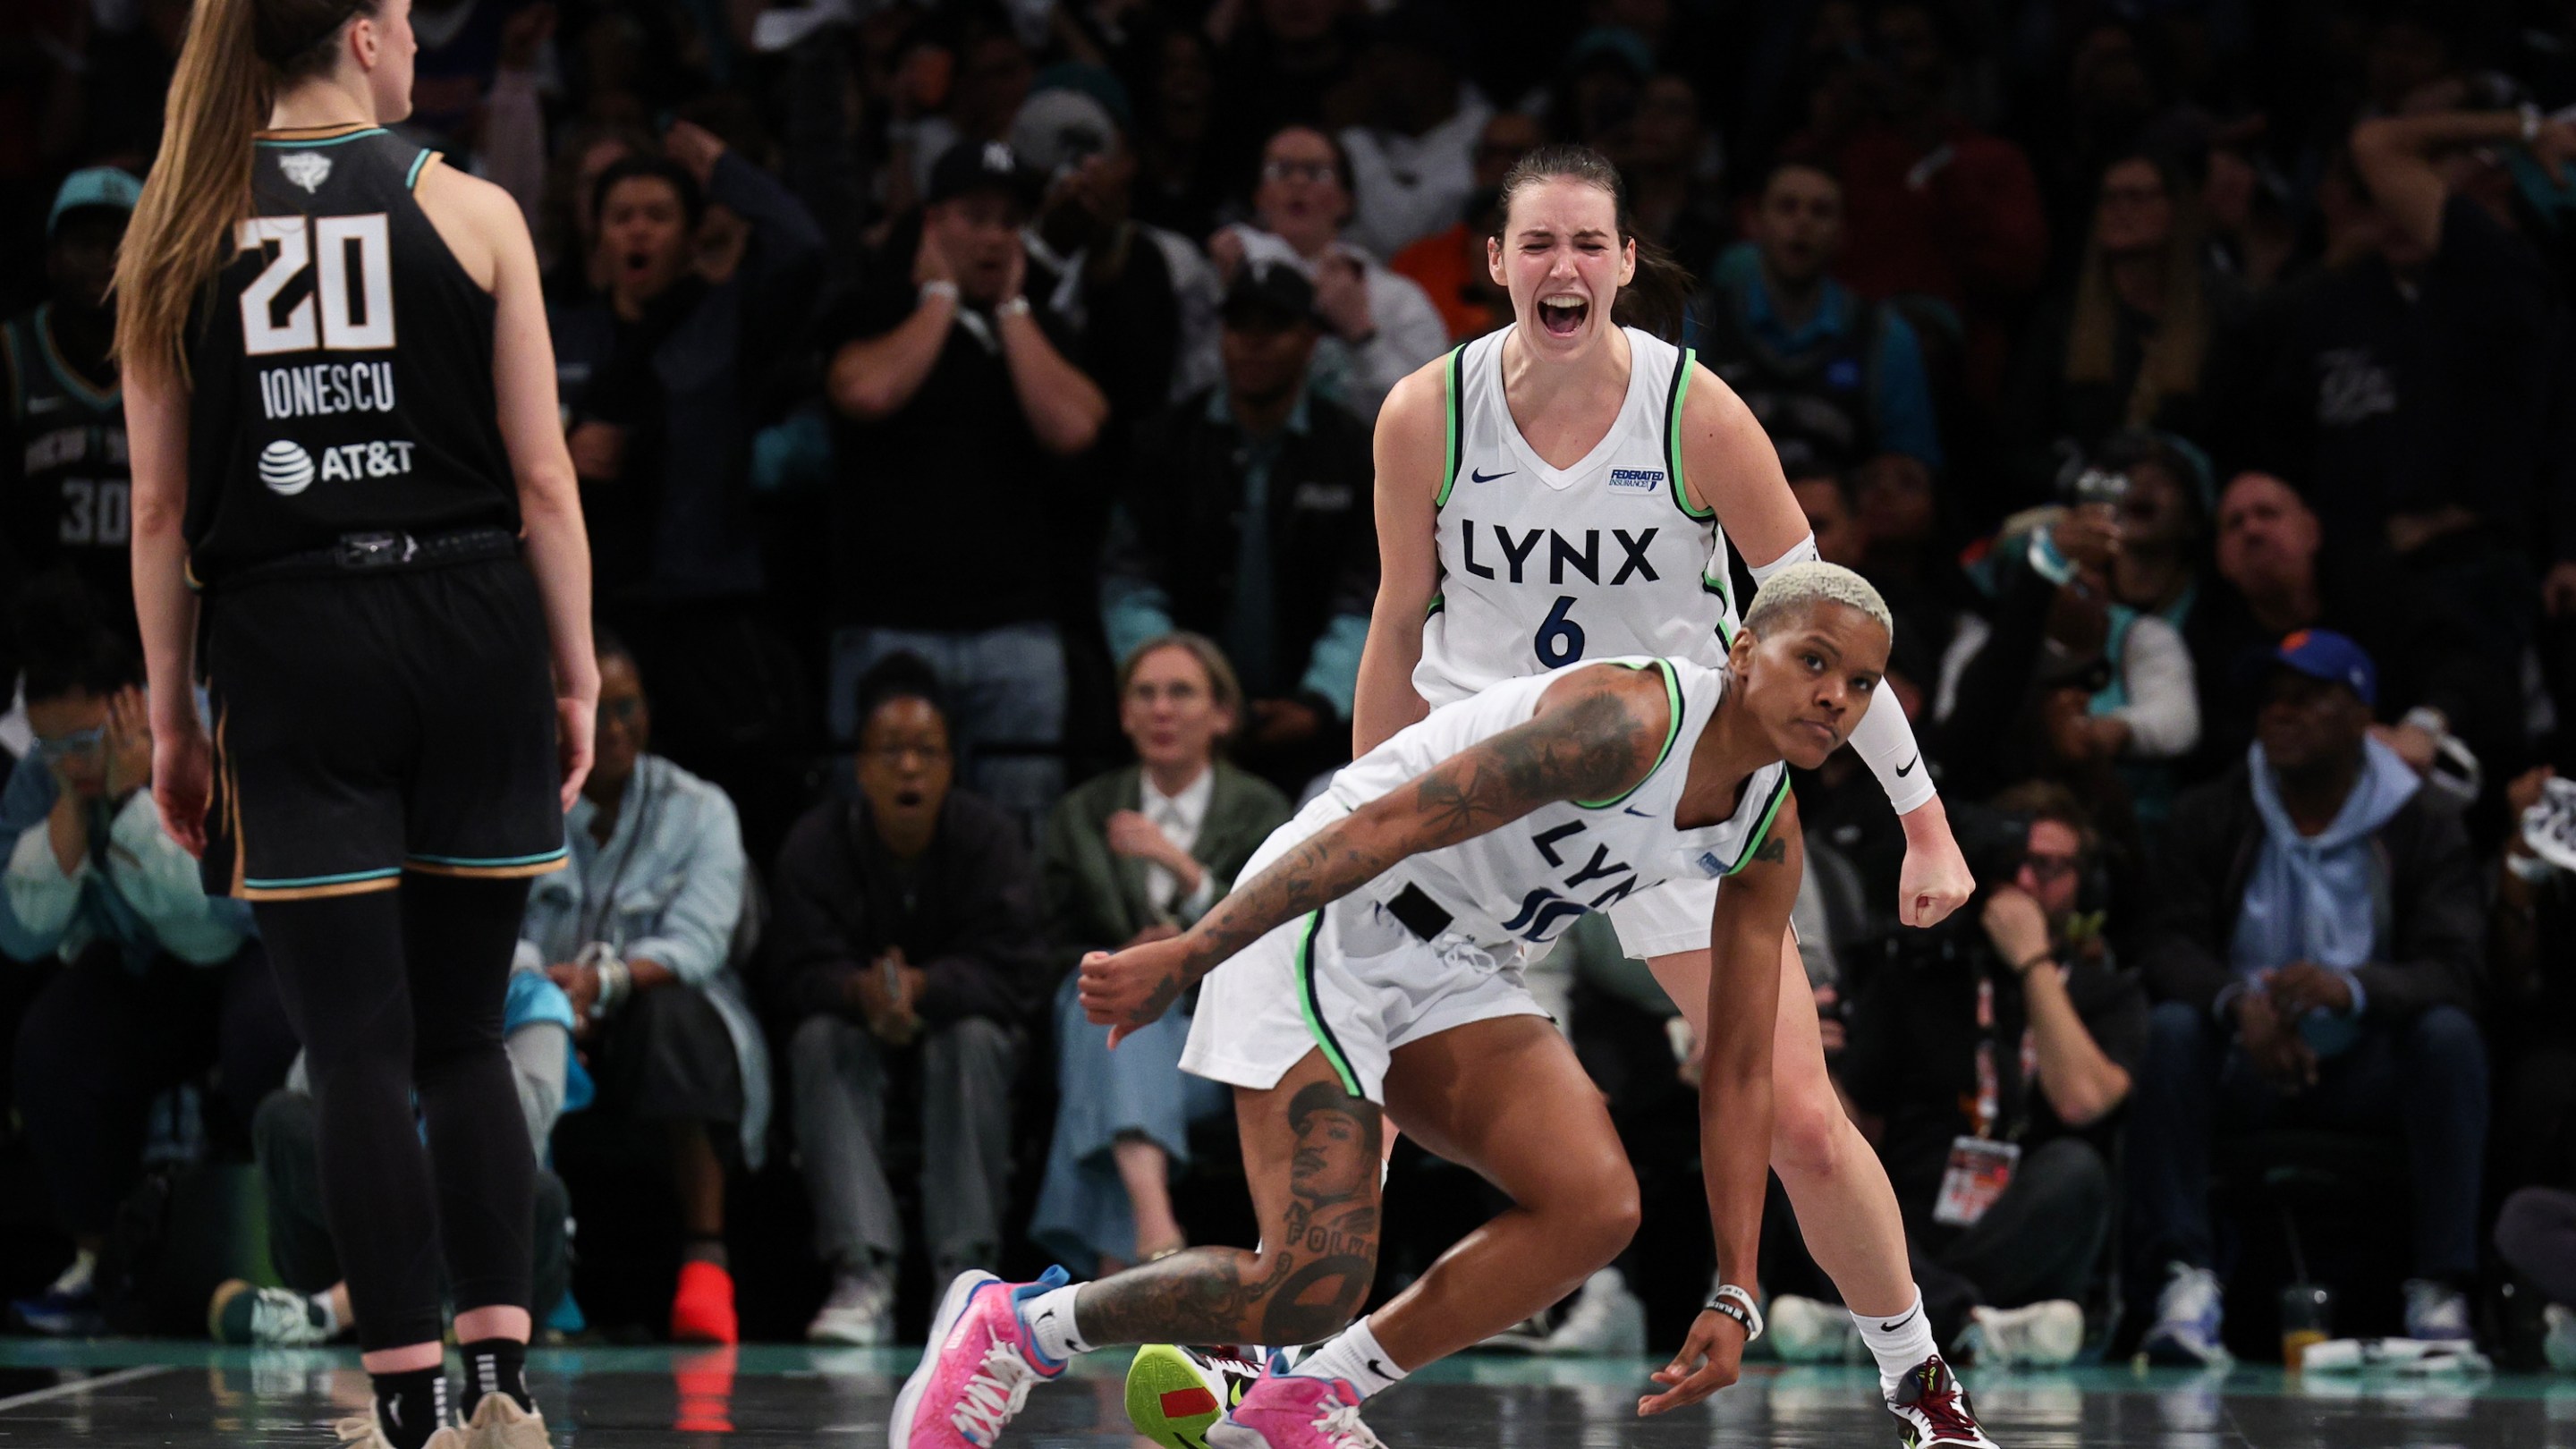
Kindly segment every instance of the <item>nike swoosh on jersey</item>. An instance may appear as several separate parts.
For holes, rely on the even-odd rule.
[[[1471,482],[1478,484],[1486,483],[1510,476],[1517,470],[1507,470],[1489,475],[1471,468]]]
[[[1633,807],[1623,807],[1623,813],[1639,818],[1648,819],[1658,818],[1651,812],[1640,811]]]

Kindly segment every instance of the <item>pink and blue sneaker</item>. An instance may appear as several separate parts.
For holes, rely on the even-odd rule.
[[[1052,1267],[1035,1283],[1012,1285],[980,1270],[961,1274],[950,1286],[933,1321],[924,1358],[896,1399],[889,1431],[889,1449],[991,1449],[1003,1429],[1022,1409],[1034,1384],[1061,1376],[1067,1363],[1047,1358],[1037,1349],[1021,1314],[1027,1301],[1066,1284],[1070,1278],[1062,1267]]]
[[[1246,1390],[1242,1398],[1207,1434],[1208,1449],[1386,1449],[1360,1419],[1360,1399],[1354,1386],[1347,1381],[1288,1375],[1262,1378]]]

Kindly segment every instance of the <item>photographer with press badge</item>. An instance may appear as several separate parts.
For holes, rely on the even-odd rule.
[[[1891,939],[1889,959],[1861,979],[1851,1006],[1840,1077],[1858,1109],[1884,1120],[1880,1149],[1906,1219],[1910,1256],[1937,1337],[1954,1352],[1974,1348],[1980,1363],[2061,1364],[2072,1358],[2084,1340],[2085,1305],[2102,1279],[2114,1191],[2111,1133],[2147,1039],[2148,1003],[2133,975],[2120,970],[2104,934],[2109,892],[2094,824],[2081,801],[2062,785],[2032,781],[2007,790],[1982,817],[1963,812],[1962,843],[1987,888],[1976,912],[1960,911],[1955,926]]]

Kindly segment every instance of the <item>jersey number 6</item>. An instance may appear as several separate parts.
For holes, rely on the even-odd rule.
[[[383,212],[365,215],[256,217],[239,222],[236,241],[243,250],[265,252],[269,243],[277,244],[276,254],[240,298],[244,353],[252,357],[313,350],[378,351],[395,347],[388,218]],[[276,298],[311,263],[316,273],[312,293],[296,301],[280,322],[275,312]],[[354,273],[348,258],[353,243],[358,254]]]
[[[1584,654],[1585,634],[1581,626],[1567,616],[1575,597],[1570,596],[1559,596],[1552,609],[1535,634],[1533,645],[1538,659],[1549,669],[1560,668],[1580,660]]]

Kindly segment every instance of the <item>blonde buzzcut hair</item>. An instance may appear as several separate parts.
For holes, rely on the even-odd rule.
[[[1843,566],[1810,559],[1784,568],[1760,584],[1742,625],[1760,637],[1769,622],[1819,603],[1839,603],[1863,613],[1886,631],[1892,645],[1894,633],[1892,613],[1879,592],[1863,576]]]

